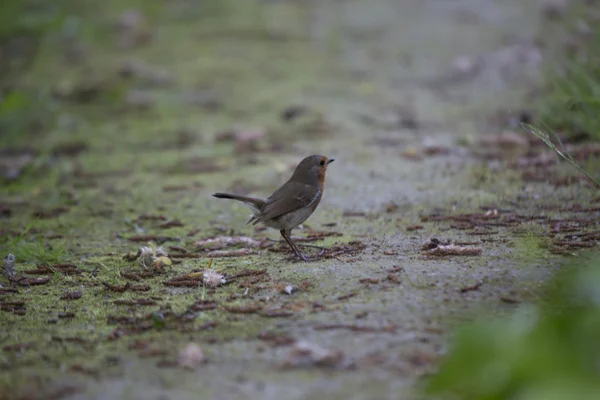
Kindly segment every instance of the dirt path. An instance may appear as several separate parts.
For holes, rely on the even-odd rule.
[[[562,232],[586,233],[598,227],[579,218],[584,208],[598,214],[598,200],[586,185],[553,166],[527,138],[497,135],[518,120],[542,65],[541,52],[533,45],[540,33],[542,1],[427,0],[362,2],[334,1],[204,2],[204,9],[188,1],[172,1],[164,9],[147,8],[148,26],[136,22],[136,13],[121,15],[121,29],[112,27],[122,11],[117,4],[82,12],[96,31],[75,30],[83,56],[82,66],[61,67],[57,47],[68,53],[73,45],[49,45],[27,79],[28,83],[56,90],[61,103],[57,129],[33,142],[36,149],[54,149],[54,156],[42,153],[43,166],[6,188],[7,229],[14,233],[32,227],[23,240],[10,242],[3,251],[17,253],[17,271],[32,270],[24,261],[44,261],[55,266],[46,285],[32,286],[4,283],[0,364],[7,390],[34,398],[41,393],[67,399],[245,399],[408,399],[419,377],[432,370],[443,351],[448,327],[478,310],[501,313],[536,297],[537,289],[557,264],[558,254],[578,249]],[[287,178],[299,158],[317,152],[337,159],[328,172],[326,194],[316,214],[294,235],[327,249],[322,260],[305,264],[292,261],[275,232],[245,227],[248,212],[243,206],[210,198],[212,192],[229,190],[266,196]],[[196,248],[195,241],[229,235],[263,239],[247,256],[226,258]],[[174,264],[159,271],[122,258],[152,240],[161,242]],[[175,278],[206,268],[211,257],[214,269],[226,274],[230,284],[204,290],[198,279],[187,279],[192,287],[176,287]],[[190,342],[200,344],[207,361],[192,372],[177,367],[178,352]],[[453,241],[465,255],[435,257],[421,247],[432,239]],[[37,237],[50,245],[36,251]],[[487,143],[478,143],[481,133],[491,135]],[[509,117],[496,118],[497,110],[507,110]],[[75,264],[74,271],[57,263]]]

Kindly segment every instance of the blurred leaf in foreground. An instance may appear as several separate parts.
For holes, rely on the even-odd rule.
[[[438,372],[426,382],[425,391],[431,395],[442,395],[453,399],[500,400],[511,399],[525,400],[600,399],[600,257],[596,254],[579,260],[566,272],[562,272],[549,287],[547,298],[540,304],[524,306],[508,318],[475,322],[457,332],[453,347]]]

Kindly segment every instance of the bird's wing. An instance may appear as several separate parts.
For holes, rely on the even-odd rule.
[[[256,219],[255,223],[279,217],[290,212],[292,212],[308,206],[315,200],[319,193],[318,187],[313,186],[291,181],[288,182],[276,191],[267,199],[265,204],[261,210],[261,215]]]

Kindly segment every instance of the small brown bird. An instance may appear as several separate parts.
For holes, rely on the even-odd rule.
[[[253,216],[247,223],[257,224],[262,223],[267,226],[278,230],[297,256],[304,261],[308,261],[291,239],[291,230],[298,226],[311,216],[319,204],[323,194],[325,176],[328,165],[335,160],[321,155],[312,155],[303,159],[296,168],[291,178],[271,195],[266,200],[227,193],[214,193],[213,197],[239,200],[251,209]]]

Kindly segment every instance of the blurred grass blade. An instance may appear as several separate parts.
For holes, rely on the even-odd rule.
[[[554,131],[550,130],[553,137],[560,145],[561,149],[557,148],[551,139],[550,134],[528,124],[522,124],[522,127],[539,139],[548,147],[570,164],[591,181],[596,187],[600,188],[600,182],[593,177],[581,167],[577,163],[568,152],[564,146],[562,142],[558,136]]]

